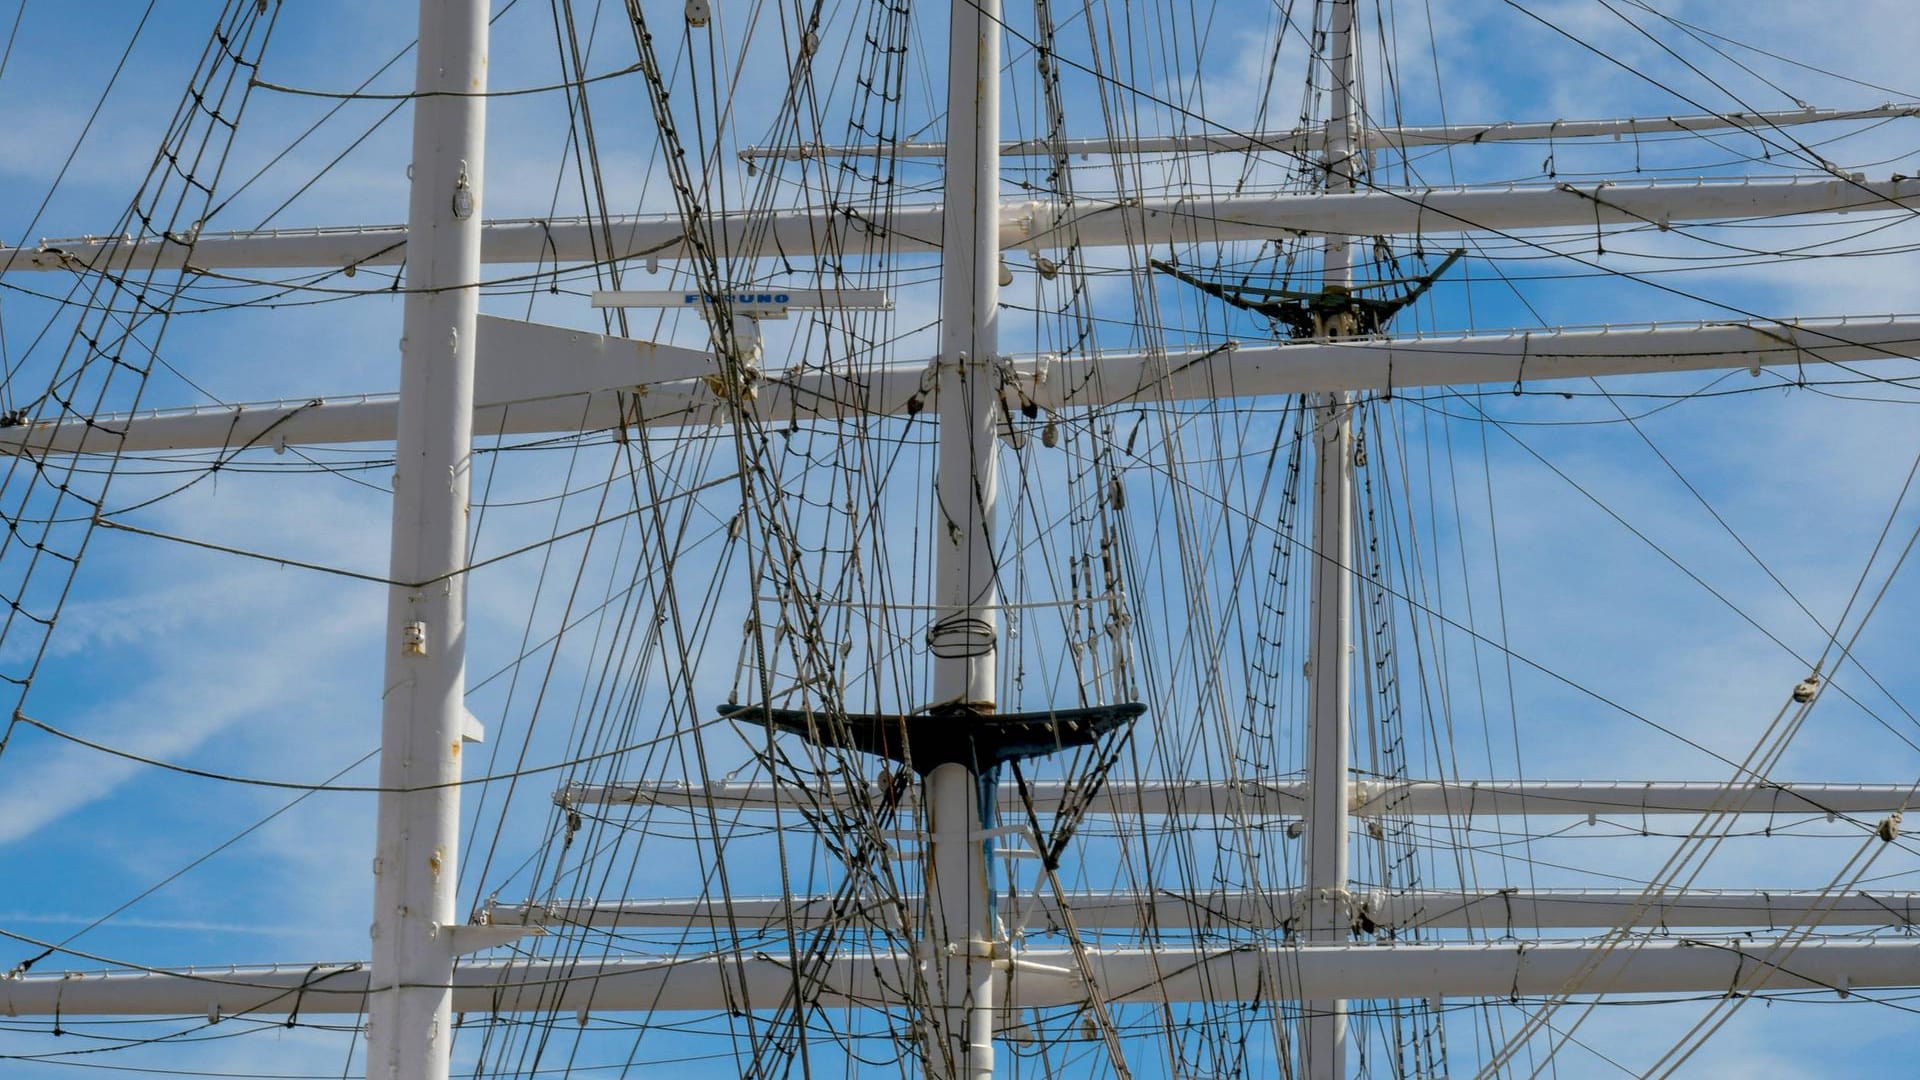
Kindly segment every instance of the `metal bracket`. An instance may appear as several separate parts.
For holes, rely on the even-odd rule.
[[[467,955],[511,944],[527,936],[537,936],[546,934],[545,927],[533,925],[460,924],[441,926],[439,933],[445,936],[454,955]]]

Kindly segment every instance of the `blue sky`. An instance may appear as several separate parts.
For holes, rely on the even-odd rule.
[[[1702,507],[1698,493],[1823,621],[1838,616],[1920,446],[1903,402],[1850,401],[1795,386],[1667,404],[1671,395],[1754,384],[1741,374],[1610,381],[1638,431],[1588,385],[1576,399],[1488,392],[1380,410],[1380,443],[1422,453],[1451,438],[1457,458],[1430,522],[1453,588],[1473,584],[1475,627],[1538,663],[1726,754],[1742,753],[1803,671],[1732,607],[1806,654],[1822,634]],[[380,588],[127,535],[99,534],[77,578],[27,713],[106,744],[215,771],[316,783],[372,750],[378,729]],[[1525,5],[1624,64],[1611,65],[1497,1],[1370,9],[1369,77],[1393,67],[1407,123],[1682,113],[1711,109],[1860,106],[1920,97],[1909,70],[1920,19],[1900,4],[1658,4],[1671,14],[1860,81],[1850,82],[1719,43],[1753,72],[1668,29],[1659,36],[1706,72],[1692,72],[1592,0]],[[53,195],[40,207],[143,14],[142,4],[27,5],[0,83],[0,237],[11,243],[105,230],[127,206],[218,8],[181,0],[156,7]],[[0,762],[0,930],[62,939],[284,807],[289,794],[160,773],[22,731]],[[365,954],[373,801],[364,794],[314,794],[73,944],[99,956],[150,965],[356,958]],[[175,318],[145,403],[166,406],[387,390],[397,383],[398,298],[369,296],[347,302]],[[471,678],[474,707],[494,736],[481,759],[500,772],[541,714],[528,761],[563,759],[603,644],[586,640],[557,659],[551,699],[538,698],[539,664],[512,669],[512,658],[574,617],[564,587],[576,572],[608,591],[634,560],[632,536],[607,534],[474,575]],[[1721,779],[1726,769],[1522,665],[1511,667],[1458,636],[1449,641],[1461,775],[1559,777]],[[144,527],[379,574],[387,552],[384,476],[376,469],[289,477],[227,469],[135,517]],[[206,228],[400,221],[406,204],[406,108],[348,150],[392,102],[354,102],[234,199]],[[1098,8],[1145,88],[1233,131],[1253,125],[1280,4],[1221,4],[1196,18],[1161,19],[1159,6]],[[1914,1032],[1911,1015],[1891,1007],[1752,1003],[1689,1074],[1807,1076],[1895,1071]],[[1621,278],[1497,281],[1493,264],[1474,258],[1408,319],[1438,330],[1730,317],[1720,308]],[[1658,277],[1723,305],[1778,316],[1916,310],[1912,254],[1776,263]],[[406,4],[287,5],[261,77],[291,87],[350,88],[391,58],[413,34]],[[550,94],[492,101],[485,213],[495,217],[577,212],[580,185],[563,164],[565,117]],[[478,550],[503,551],[594,517],[608,453],[495,455]],[[101,1059],[163,1069],[338,1074],[350,1050],[343,1034],[302,1028],[199,1041],[233,1026]],[[1920,755],[1837,697],[1821,704],[1779,771],[1784,778],[1912,782]],[[1551,149],[1555,174],[1671,168],[1674,175],[1776,175],[1791,168],[1745,137]],[[595,88],[603,171],[615,210],[668,209],[644,97],[627,78]],[[530,885],[510,868],[542,851],[553,822],[545,775],[511,792],[490,789],[475,816],[503,838],[494,861],[469,858],[463,898]],[[1610,238],[1602,257],[1586,235],[1553,243],[1614,270],[1661,270],[1683,257],[1833,239],[1840,231],[1722,229]],[[1822,884],[1853,843],[1769,837],[1730,842],[1703,884]],[[44,376],[66,322],[34,293],[66,282],[15,275],[0,298],[0,328],[21,388]],[[546,85],[557,79],[551,11],[522,0],[496,26],[491,68],[495,88]],[[228,172],[249,177],[330,106],[328,100],[259,91]],[[1911,708],[1912,572],[1894,582],[1858,657]],[[1694,1014],[1684,1007],[1601,1009],[1581,1038],[1626,1060],[1674,1039]],[[1422,157],[1416,183],[1544,178],[1546,149],[1530,144]],[[1556,838],[1530,850],[1534,859],[1631,875],[1657,866],[1670,838]],[[1914,171],[1915,119],[1851,132],[1821,152],[1871,176]],[[784,91],[772,45],[740,62],[739,144],[757,137]],[[598,324],[578,294],[490,298],[486,310],[580,327]],[[717,699],[731,682],[742,601],[727,601],[699,677]],[[1161,291],[1167,324],[1248,335],[1257,329],[1197,299]],[[1265,117],[1282,127],[1301,111],[1297,35],[1287,34]],[[944,20],[925,15],[934,71],[908,79],[903,129],[930,122]],[[930,352],[931,288],[900,293],[901,358]],[[1037,111],[1032,63],[1010,42],[1007,120],[1028,130]],[[1098,87],[1075,71],[1063,79],[1071,135],[1104,131]],[[630,64],[631,43],[616,11],[591,21],[594,71]],[[675,895],[698,887],[698,868],[685,861],[653,863],[631,893]],[[1200,130],[1192,116],[1109,90],[1141,130]],[[7,1024],[0,1054],[73,1050],[76,1044]],[[116,482],[116,507],[172,489],[183,477],[158,474]],[[716,185],[737,203],[755,182],[725,154]],[[1125,312],[1131,288],[1102,276],[1093,291],[1101,311]],[[632,1038],[590,1035],[581,1060],[615,1061]],[[1599,1059],[1569,1050],[1561,1076],[1619,1075]],[[690,60],[677,26],[660,47],[681,86]],[[8,1076],[67,1077],[68,1062],[8,1062]],[[1144,464],[1124,476],[1133,499],[1165,498]],[[1910,245],[1913,224],[1896,220],[1859,244]],[[1272,435],[1259,419],[1187,449]],[[1524,280],[1567,264],[1509,259],[1498,269]],[[579,498],[527,507],[565,472]],[[1240,175],[1242,163],[1191,163],[1194,179]],[[1460,1062],[1481,1045],[1463,1020],[1451,1029]],[[826,113],[841,116],[849,76],[836,68]],[[1016,298],[1034,288],[1025,253],[1013,253]],[[1062,30],[1070,55],[1085,56],[1086,28],[1076,20]],[[1912,735],[1899,708],[1861,689],[1872,708]],[[410,56],[370,88],[406,90]],[[773,329],[769,358],[794,355],[791,327]],[[1480,856],[1488,879],[1518,872],[1492,849]],[[662,325],[661,336],[700,345],[699,326]],[[1910,502],[1891,531],[1904,538],[1920,519]],[[662,1055],[712,1043],[656,1037]],[[862,31],[837,22],[824,56]],[[897,508],[906,521],[925,493],[907,486]],[[1076,174],[1089,191],[1104,183],[1097,161]],[[1008,315],[1010,349],[1036,336]],[[1173,184],[1182,170],[1161,165],[1142,181]],[[1283,167],[1251,169],[1255,184],[1275,182]],[[673,27],[680,4],[647,5]],[[1912,873],[1904,851],[1877,869]],[[5,967],[31,953],[0,943]]]

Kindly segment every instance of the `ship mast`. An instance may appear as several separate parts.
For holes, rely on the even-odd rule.
[[[1311,640],[1308,659],[1309,685],[1306,863],[1307,913],[1305,939],[1311,945],[1345,944],[1352,924],[1349,895],[1349,774],[1351,751],[1351,681],[1353,440],[1350,396],[1343,390],[1318,395],[1315,409],[1313,527]],[[1353,0],[1333,0],[1324,61],[1331,84],[1324,165],[1328,192],[1341,195],[1353,191],[1355,150]],[[1309,997],[1303,1004],[1306,1037],[1302,1044],[1301,1074],[1314,1080],[1340,1080],[1346,1076],[1346,1004],[1342,999]],[[1323,248],[1323,290],[1344,289],[1352,283],[1352,243],[1348,233],[1327,233]],[[1356,330],[1351,311],[1328,316],[1316,330],[1316,337],[1350,338]]]
[[[448,1077],[455,942],[460,759],[465,734],[465,580],[481,233],[480,202],[488,29],[488,0],[424,0],[420,7],[406,277],[389,580],[385,658],[366,1063],[368,1077],[438,1080]]]
[[[963,724],[995,707],[999,612],[993,550],[997,473],[996,389],[998,277],[1000,0],[952,0],[950,12],[940,331],[935,403],[939,426],[935,521],[935,620],[927,640],[933,656],[933,711],[951,714],[950,723]],[[992,774],[977,760],[938,764],[924,778],[926,902],[921,946],[927,959],[926,1076],[953,1080],[983,1080],[993,1075],[993,916],[985,831],[992,826]]]

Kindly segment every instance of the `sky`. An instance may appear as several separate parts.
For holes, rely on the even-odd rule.
[[[1440,507],[1427,517],[1444,608],[1484,636],[1443,635],[1458,700],[1419,711],[1452,725],[1456,760],[1418,762],[1466,776],[1723,779],[1726,766],[1648,728],[1647,717],[1722,755],[1742,754],[1797,680],[1814,654],[1862,576],[1876,590],[1920,508],[1895,502],[1920,449],[1905,388],[1809,388],[1739,373],[1621,379],[1517,397],[1499,387],[1375,408],[1382,485]],[[0,760],[0,967],[11,967],[58,939],[89,955],[43,959],[33,970],[359,958],[367,949],[373,796],[298,793],[169,773],[17,727]],[[381,587],[135,535],[95,530],[23,711],[100,744],[217,773],[305,782],[372,783],[380,698]],[[1920,17],[1900,3],[1653,3],[1664,13],[1799,62],[1680,32],[1617,0],[1363,5],[1364,59],[1375,115],[1422,123],[1652,115],[1920,100],[1909,69]],[[1886,214],[1883,228],[1641,230],[1605,241],[1577,232],[1467,260],[1402,327],[1430,331],[1914,311],[1913,223]],[[0,27],[16,26],[0,70],[0,238],[11,244],[112,231],[139,186],[222,5],[187,0],[73,5],[0,2]],[[1303,4],[1098,5],[1063,15],[1063,51],[1086,57],[1089,19],[1127,62],[1110,84],[1073,67],[1061,79],[1069,133],[1286,127],[1303,111],[1301,42]],[[569,592],[570,583],[637,581],[636,534],[600,529],[473,575],[469,706],[489,726],[486,771],[563,760],[613,706],[591,682],[620,627]],[[387,558],[387,501],[378,453],[314,451],[212,473],[160,463],[115,479],[109,503],[146,529],[378,576]],[[374,272],[328,283],[370,292],[345,301],[181,315],[170,321],[141,404],[158,407],[388,391],[396,386],[401,303]],[[405,218],[408,107],[387,98],[353,101],[325,120],[334,99],[256,88],[204,229],[393,223]],[[1916,592],[1912,570],[1894,578],[1854,654],[1885,690],[1844,670],[1837,681],[1867,704],[1823,699],[1775,776],[1904,784],[1920,777],[1910,656]],[[106,1063],[214,1074],[339,1075],[353,1047],[341,1031],[230,1024],[103,1056],[69,1054],[180,1027],[88,1027],[76,1019],[59,1039],[24,1021],[0,1025],[0,1052],[8,1074],[39,1080]],[[1684,1074],[1781,1077],[1898,1072],[1915,1029],[1902,1004],[1751,1002]],[[1731,136],[1639,145],[1479,147],[1378,164],[1377,182],[1418,186],[1624,172],[1666,176],[1778,175],[1808,166]],[[480,465],[476,553],[502,553],[596,519],[614,451],[494,453]],[[284,88],[350,89],[402,52],[414,32],[407,4],[283,4],[259,78]],[[564,109],[550,92],[490,101],[484,214],[514,218],[579,212]],[[713,198],[785,197],[794,173],[747,173],[729,151],[762,136],[785,94],[780,5],[725,5],[716,30],[740,114],[707,174]],[[532,891],[558,825],[545,774],[468,799],[469,826],[499,843],[467,852],[462,904]],[[616,213],[671,209],[646,98],[631,75],[595,85],[600,172]],[[1529,868],[1485,835],[1477,873],[1561,885],[1650,872],[1672,851],[1673,838],[1594,829],[1528,845]],[[75,323],[52,302],[73,279],[10,273],[0,283],[9,403],[39,394]],[[1822,885],[1855,846],[1847,840],[1762,835],[1728,842],[1700,882],[1720,887]],[[495,89],[553,84],[556,26],[547,4],[497,4],[490,68]],[[1688,1006],[1599,1009],[1579,1038],[1637,1073],[1698,1014]],[[1915,119],[1790,132],[1871,179],[1914,170]],[[913,29],[898,130],[936,139],[943,24],[936,11]],[[1150,164],[1128,182],[1151,186],[1279,183],[1285,163],[1198,159]],[[1250,320],[1163,287],[1154,301],[1174,343],[1260,333]],[[720,597],[699,667],[700,692],[717,700],[730,688],[745,598]],[[574,281],[563,291],[489,295],[482,310],[582,328],[600,325]],[[856,96],[845,48],[866,31],[861,8],[833,6],[823,112],[837,118]],[[578,31],[595,72],[633,63],[621,13],[581,4]],[[900,359],[930,355],[936,296],[904,285],[889,323]],[[647,3],[676,89],[714,56],[678,25],[679,3]],[[1006,123],[1031,132],[1041,111],[1031,51],[1009,40]],[[699,889],[703,868],[685,859],[649,864],[626,893],[678,896]],[[1138,536],[1144,579],[1178,575],[1169,513]],[[1141,639],[1177,689],[1205,689],[1204,666],[1174,642]],[[1119,477],[1138,506],[1179,506],[1140,454]],[[1257,417],[1187,444],[1192,452],[1275,437],[1274,420]],[[1894,249],[1871,258],[1741,258],[1820,243]],[[1011,352],[1049,343],[1050,329],[1011,310],[1002,319]],[[1136,286],[1113,273],[1092,280],[1095,307],[1125,311]],[[1599,1054],[1569,1049],[1558,1076],[1619,1076]],[[770,364],[802,353],[799,324],[768,328]],[[373,94],[403,93],[412,79],[410,53],[367,84]],[[593,1032],[581,1060],[614,1062],[631,1037]],[[694,537],[725,535],[717,498],[684,519]],[[632,330],[699,347],[704,331],[691,320]],[[1020,251],[1007,298],[1049,295]],[[1463,1018],[1449,1028],[1458,1060],[1472,1061],[1485,1037]],[[699,1053],[710,1041],[661,1034],[643,1054]],[[1542,249],[1573,253],[1612,274],[1572,277]],[[926,491],[906,485],[889,511],[908,530]],[[0,644],[9,671],[40,646],[30,630]],[[1912,854],[1886,857],[1887,888],[1912,888]],[[676,90],[680,121],[694,131],[712,103]],[[1416,475],[1436,441],[1450,446],[1452,475]],[[1030,458],[1033,484],[1064,483],[1068,466]],[[1089,839],[1084,872],[1094,885],[1113,846]],[[563,625],[608,636],[541,652]],[[1086,191],[1114,183],[1098,161],[1076,165]],[[1142,347],[1125,326],[1102,331],[1105,348]],[[1009,5],[1015,36],[1033,34],[1027,5]],[[1742,265],[1667,273],[1707,255]],[[662,693],[657,684],[624,708],[641,717]],[[728,54],[752,17],[757,51]],[[1144,261],[1097,251],[1090,270]],[[1010,166],[1002,194],[1019,199],[1024,172]],[[1892,549],[1868,564],[1884,526]]]

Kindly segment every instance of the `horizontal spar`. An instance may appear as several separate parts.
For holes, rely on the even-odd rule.
[[[1882,119],[1920,115],[1920,104],[1891,103],[1863,109],[1804,109],[1677,116],[1363,128],[1357,139],[1363,148],[1376,149],[1604,137],[1617,138],[1647,134],[1733,130],[1764,130],[1822,122]],[[1296,153],[1325,147],[1324,127],[1245,133],[1223,131],[1210,133],[1112,138],[1035,139],[1002,143],[1001,157],[1024,157],[1164,153],[1198,153],[1275,151]],[[944,142],[912,142],[885,146],[804,144],[776,147],[749,147],[738,154],[744,160],[788,160],[872,156],[911,158],[943,157]]]
[[[1733,788],[1719,782],[1627,781],[1429,781],[1383,782],[1362,781],[1352,785],[1352,813],[1365,817],[1418,816],[1537,816],[1609,814],[1697,814],[1720,811],[1753,813],[1881,815],[1905,810],[1917,795],[1913,784],[1874,785],[1864,784],[1785,783]]]
[[[1362,893],[1356,898],[1355,923],[1378,930],[1441,928],[1491,931],[1631,926],[1683,928],[1920,925],[1920,892],[1838,893],[1697,890],[1645,900],[1640,890],[1544,889]],[[826,897],[632,900],[489,905],[487,915],[494,925],[654,928],[752,934],[850,924],[902,927],[918,899],[910,896],[900,902],[868,897],[849,903]],[[1187,895],[1164,890],[1151,894],[1132,892],[1067,893],[1064,904],[1049,895],[1003,899],[1000,914],[1010,927],[1060,928],[1063,905],[1079,930],[1187,930],[1278,929],[1289,927],[1305,907],[1299,890],[1229,891]]]
[[[1103,202],[1088,197],[1071,206],[1043,200],[1011,201],[1000,206],[1000,249],[1054,250],[1066,247],[1146,247],[1322,234],[1356,235],[1437,234],[1611,224],[1650,224],[1663,228],[1676,223],[1907,208],[1920,204],[1920,179],[1870,181],[1822,177],[1754,180],[1708,180],[1387,190],[1342,194],[1284,193]],[[190,268],[206,271],[387,266],[404,262],[407,235],[401,225],[199,233],[190,247],[179,239],[132,241],[121,236],[55,239],[5,252],[0,272],[106,268],[121,273]],[[725,263],[747,258],[848,258],[938,251],[943,208],[923,204],[878,210],[798,208],[711,217],[704,222]],[[482,261],[500,264],[567,264],[614,259],[678,260],[686,255],[684,223],[675,215],[645,215],[600,222],[582,218],[490,221],[483,227]]]
[[[1629,942],[1606,952],[1587,976],[1570,986],[1597,953],[1591,943],[1535,942],[1245,947],[1220,949],[1092,948],[1086,963],[1104,1001],[1118,1005],[1246,1000],[1458,998],[1614,993],[1651,993],[1909,987],[1920,983],[1920,939],[1813,939],[1776,951],[1773,941],[1665,939]],[[467,962],[455,970],[452,1007],[456,1013],[709,1012],[777,1009],[795,988],[795,970],[771,955],[722,958]],[[317,964],[187,971],[57,973],[0,980],[0,1013],[11,1017],[309,1015],[362,1013],[367,999],[365,966]],[[799,982],[818,1007],[899,1008],[919,981],[898,953],[836,955],[806,969]],[[1006,1001],[1015,1008],[1073,1006],[1091,998],[1072,951],[1031,949],[1017,952],[1006,977]]]
[[[1034,400],[1046,408],[1280,395],[1333,391],[1389,393],[1406,389],[1493,384],[1520,386],[1567,378],[1866,361],[1920,355],[1920,317],[1889,316],[1864,319],[1709,323],[1505,332],[1239,347],[1223,353],[1152,356],[1129,354],[1058,363],[1035,375]]]
[[[1882,815],[1904,810],[1917,795],[1914,785],[1787,783],[1731,788],[1720,782],[1651,781],[1356,781],[1351,785],[1350,812],[1361,817],[1453,817],[1680,814],[1727,810],[1741,813]],[[1297,816],[1305,808],[1305,781],[1228,783],[1110,778],[1086,806],[1095,815]],[[576,785],[555,794],[562,805],[643,805],[744,810],[794,809],[823,802],[835,806],[853,805],[846,788],[832,785],[807,788],[738,781],[704,784],[664,781],[644,784]],[[1060,782],[1040,780],[1027,784],[1035,810],[1053,814],[1076,792]],[[1017,792],[1001,787],[1002,814],[1026,810]]]
[[[1381,393],[1446,385],[1529,385],[1563,378],[1860,362],[1920,354],[1920,316],[1878,316],[1865,318],[1654,325],[1252,345],[1228,343],[1214,349],[1166,354],[1115,353],[1092,358],[1014,358],[1007,369],[1017,395],[1049,410],[1344,391]],[[589,381],[586,374],[609,372],[605,363],[582,363],[563,379],[560,365],[528,366],[534,358],[605,354],[618,339],[546,328],[599,346],[553,346],[547,354],[507,355],[488,344],[508,335],[483,331],[479,370],[511,364],[520,401],[477,404],[474,428],[482,436],[604,430],[626,423],[657,427],[704,426],[725,422],[733,415],[706,378],[672,378],[709,361],[695,351],[646,345],[672,357],[672,365],[625,359],[630,376]],[[394,437],[394,399],[360,397],[341,402],[320,400],[154,411],[0,429],[0,452],[70,453],[81,447],[98,452],[216,449],[253,445],[262,439],[298,444],[382,441]],[[847,370],[768,372],[749,408],[764,423],[906,415],[924,396],[924,363]],[[486,328],[512,322],[488,318]]]
[[[477,321],[474,394],[476,435],[523,431],[592,430],[615,425],[619,418],[620,393],[638,394],[653,385],[679,385],[696,394],[719,369],[710,352],[481,314]],[[153,410],[130,416],[97,417],[92,423],[68,421],[0,428],[0,453],[103,453],[192,449],[237,450],[251,447],[392,441],[398,424],[397,394],[362,394],[339,399],[316,398],[295,401]]]
[[[718,781],[705,783],[661,782],[601,785],[574,784],[555,793],[555,802],[568,807],[625,805],[727,810],[794,810],[817,807],[849,808],[878,802],[880,790],[853,792],[841,784],[794,785],[747,781]],[[1112,780],[1088,803],[1088,812],[1098,815],[1156,814],[1239,815],[1258,817],[1297,815],[1305,806],[1305,784],[1299,781],[1234,785],[1170,780]],[[1036,812],[1057,813],[1068,798],[1078,794],[1059,781],[1034,780],[1025,785]],[[1002,785],[999,789],[1001,816],[1018,821],[1026,806],[1016,786]]]

